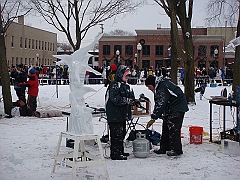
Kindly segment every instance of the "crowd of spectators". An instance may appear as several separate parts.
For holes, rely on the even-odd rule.
[[[69,69],[68,65],[45,66],[41,65],[35,67],[36,71],[36,76],[37,74],[39,80],[43,79],[47,79],[47,84],[51,85],[60,84],[66,85],[70,83],[69,78]],[[214,79],[221,79],[228,84],[232,84],[233,74],[233,69],[229,67],[219,68],[215,68],[211,67],[207,69],[203,67],[203,68],[194,67],[195,85],[199,86],[204,83],[210,83]],[[137,66],[131,67],[129,66],[131,73],[128,83],[133,85],[136,84],[143,84],[144,80],[149,76],[157,76],[164,75],[170,77],[170,73],[171,69],[163,67],[154,69],[152,67],[139,69]],[[97,75],[92,72],[86,71],[85,75],[85,79],[84,84],[103,84],[107,85],[111,82],[110,75],[114,74],[117,68],[117,64],[112,64],[109,66],[104,65],[101,67],[94,67],[95,70],[101,73],[101,75]],[[12,86],[13,84],[13,80],[12,76],[18,69],[14,66],[10,66],[9,70],[11,81]],[[184,69],[180,67],[178,74],[180,80],[184,85]],[[26,74],[31,66],[27,65],[24,65],[23,68]]]

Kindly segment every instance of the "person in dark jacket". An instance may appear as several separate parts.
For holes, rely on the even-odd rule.
[[[128,79],[131,74],[130,70],[125,66],[124,65],[120,65],[117,70],[114,81],[110,83],[108,87],[105,95],[106,105],[106,110],[107,120],[110,130],[110,140],[111,144],[110,151],[110,156],[112,160],[126,160],[129,153],[124,153],[124,148],[123,143],[126,133],[126,121],[131,119],[131,105],[134,105],[134,101],[135,99],[133,91],[130,90],[130,86],[126,83]]]
[[[21,108],[19,108],[20,114],[21,116],[25,116],[27,115],[27,111],[26,98],[25,93],[26,87],[18,85],[27,81],[27,73],[25,71],[23,64],[19,64],[18,66],[17,64],[17,70],[12,72],[11,75],[11,77],[15,80],[13,81],[15,92],[16,90],[16,94],[18,98],[19,99],[15,102],[13,102],[13,106],[17,106]]]
[[[21,87],[22,86],[28,87],[28,98],[27,103],[29,112],[28,115],[32,116],[36,110],[37,106],[37,102],[38,90],[39,92],[38,88],[39,84],[38,79],[38,75],[37,77],[35,68],[31,68],[29,71],[29,80],[23,83],[21,83]]]
[[[16,92],[16,94],[19,100],[22,100],[26,105],[26,100],[25,93],[26,87],[22,86],[19,86],[20,83],[23,83],[27,81],[27,74],[24,69],[23,64],[19,64],[21,65],[17,65],[17,71],[16,71],[12,74],[11,75],[12,78],[14,78],[14,88]]]
[[[150,90],[154,93],[154,100],[155,102],[154,109],[151,115],[151,120],[147,124],[147,129],[159,118],[163,119],[162,134],[160,144],[160,149],[153,151],[157,154],[166,154],[166,152],[168,156],[175,156],[183,154],[181,140],[181,129],[185,112],[189,110],[187,105],[187,101],[185,95],[180,87],[171,82],[167,77],[161,76],[157,78],[153,76],[150,76],[146,79],[145,84],[148,88]]]

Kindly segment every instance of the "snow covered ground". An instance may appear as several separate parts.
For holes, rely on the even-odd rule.
[[[221,91],[225,87],[207,87],[202,101],[196,93],[196,105],[189,106],[189,110],[185,115],[182,131],[182,141],[184,154],[180,158],[170,159],[165,155],[157,156],[152,150],[159,147],[154,145],[148,158],[135,158],[132,151],[132,143],[126,141],[126,150],[130,155],[127,161],[114,161],[109,158],[109,147],[103,145],[105,158],[108,172],[111,180],[125,180],[134,179],[139,180],[178,179],[206,179],[213,180],[217,179],[221,180],[225,179],[240,180],[240,156],[235,156],[224,154],[223,155],[221,145],[209,142],[209,107],[208,98],[211,96],[219,96]],[[67,117],[61,117],[42,118],[30,117],[14,117],[10,119],[4,118],[0,119],[0,180],[49,180],[53,179],[62,180],[67,180],[71,179],[71,168],[58,166],[55,173],[51,174],[57,144],[60,132],[66,132]],[[58,86],[58,99],[57,97],[56,86],[47,86],[40,86],[38,102],[38,110],[50,110],[55,109],[61,111],[70,111],[70,106],[68,97],[69,93],[69,86]],[[90,106],[98,108],[104,107],[104,95],[107,88],[102,85],[88,85],[98,91],[94,93],[89,93],[85,95],[85,102]],[[103,167],[95,167],[77,168],[77,179],[105,179],[104,174]],[[223,125],[222,120],[223,109],[219,106],[213,105],[213,140],[219,140],[219,134],[222,130]],[[189,126],[202,126],[204,131],[203,143],[199,145],[189,143]],[[94,116],[92,120],[94,125],[94,132],[100,136],[106,133],[106,119],[99,120],[99,116]],[[234,127],[236,121],[234,108],[227,107],[226,112],[226,126],[229,130]],[[153,94],[143,85],[131,85],[137,99],[142,92],[153,102]],[[161,128],[162,120],[159,119],[153,126],[154,130],[161,132]],[[141,116],[139,122],[145,126],[150,119],[150,116]],[[64,142],[61,147],[66,151],[72,151],[72,149],[66,148]],[[12,89],[13,102],[17,99],[14,90]],[[98,151],[96,147],[92,146],[89,149],[94,152]],[[0,102],[1,112],[4,104]],[[232,87],[226,87],[229,93]],[[142,129],[141,125],[137,128]]]

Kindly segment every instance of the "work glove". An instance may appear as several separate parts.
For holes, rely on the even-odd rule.
[[[135,106],[139,108],[143,108],[142,107],[141,103],[137,100],[135,100]]]
[[[135,99],[129,99],[128,102],[129,105],[131,106],[135,106]]]
[[[147,129],[156,121],[154,119],[152,119],[149,121],[148,122],[146,126],[146,130]]]

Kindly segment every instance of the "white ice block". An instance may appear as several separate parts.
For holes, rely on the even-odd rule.
[[[222,152],[225,154],[236,156],[240,156],[240,143],[236,141],[234,141],[227,139],[223,139],[221,140]]]

